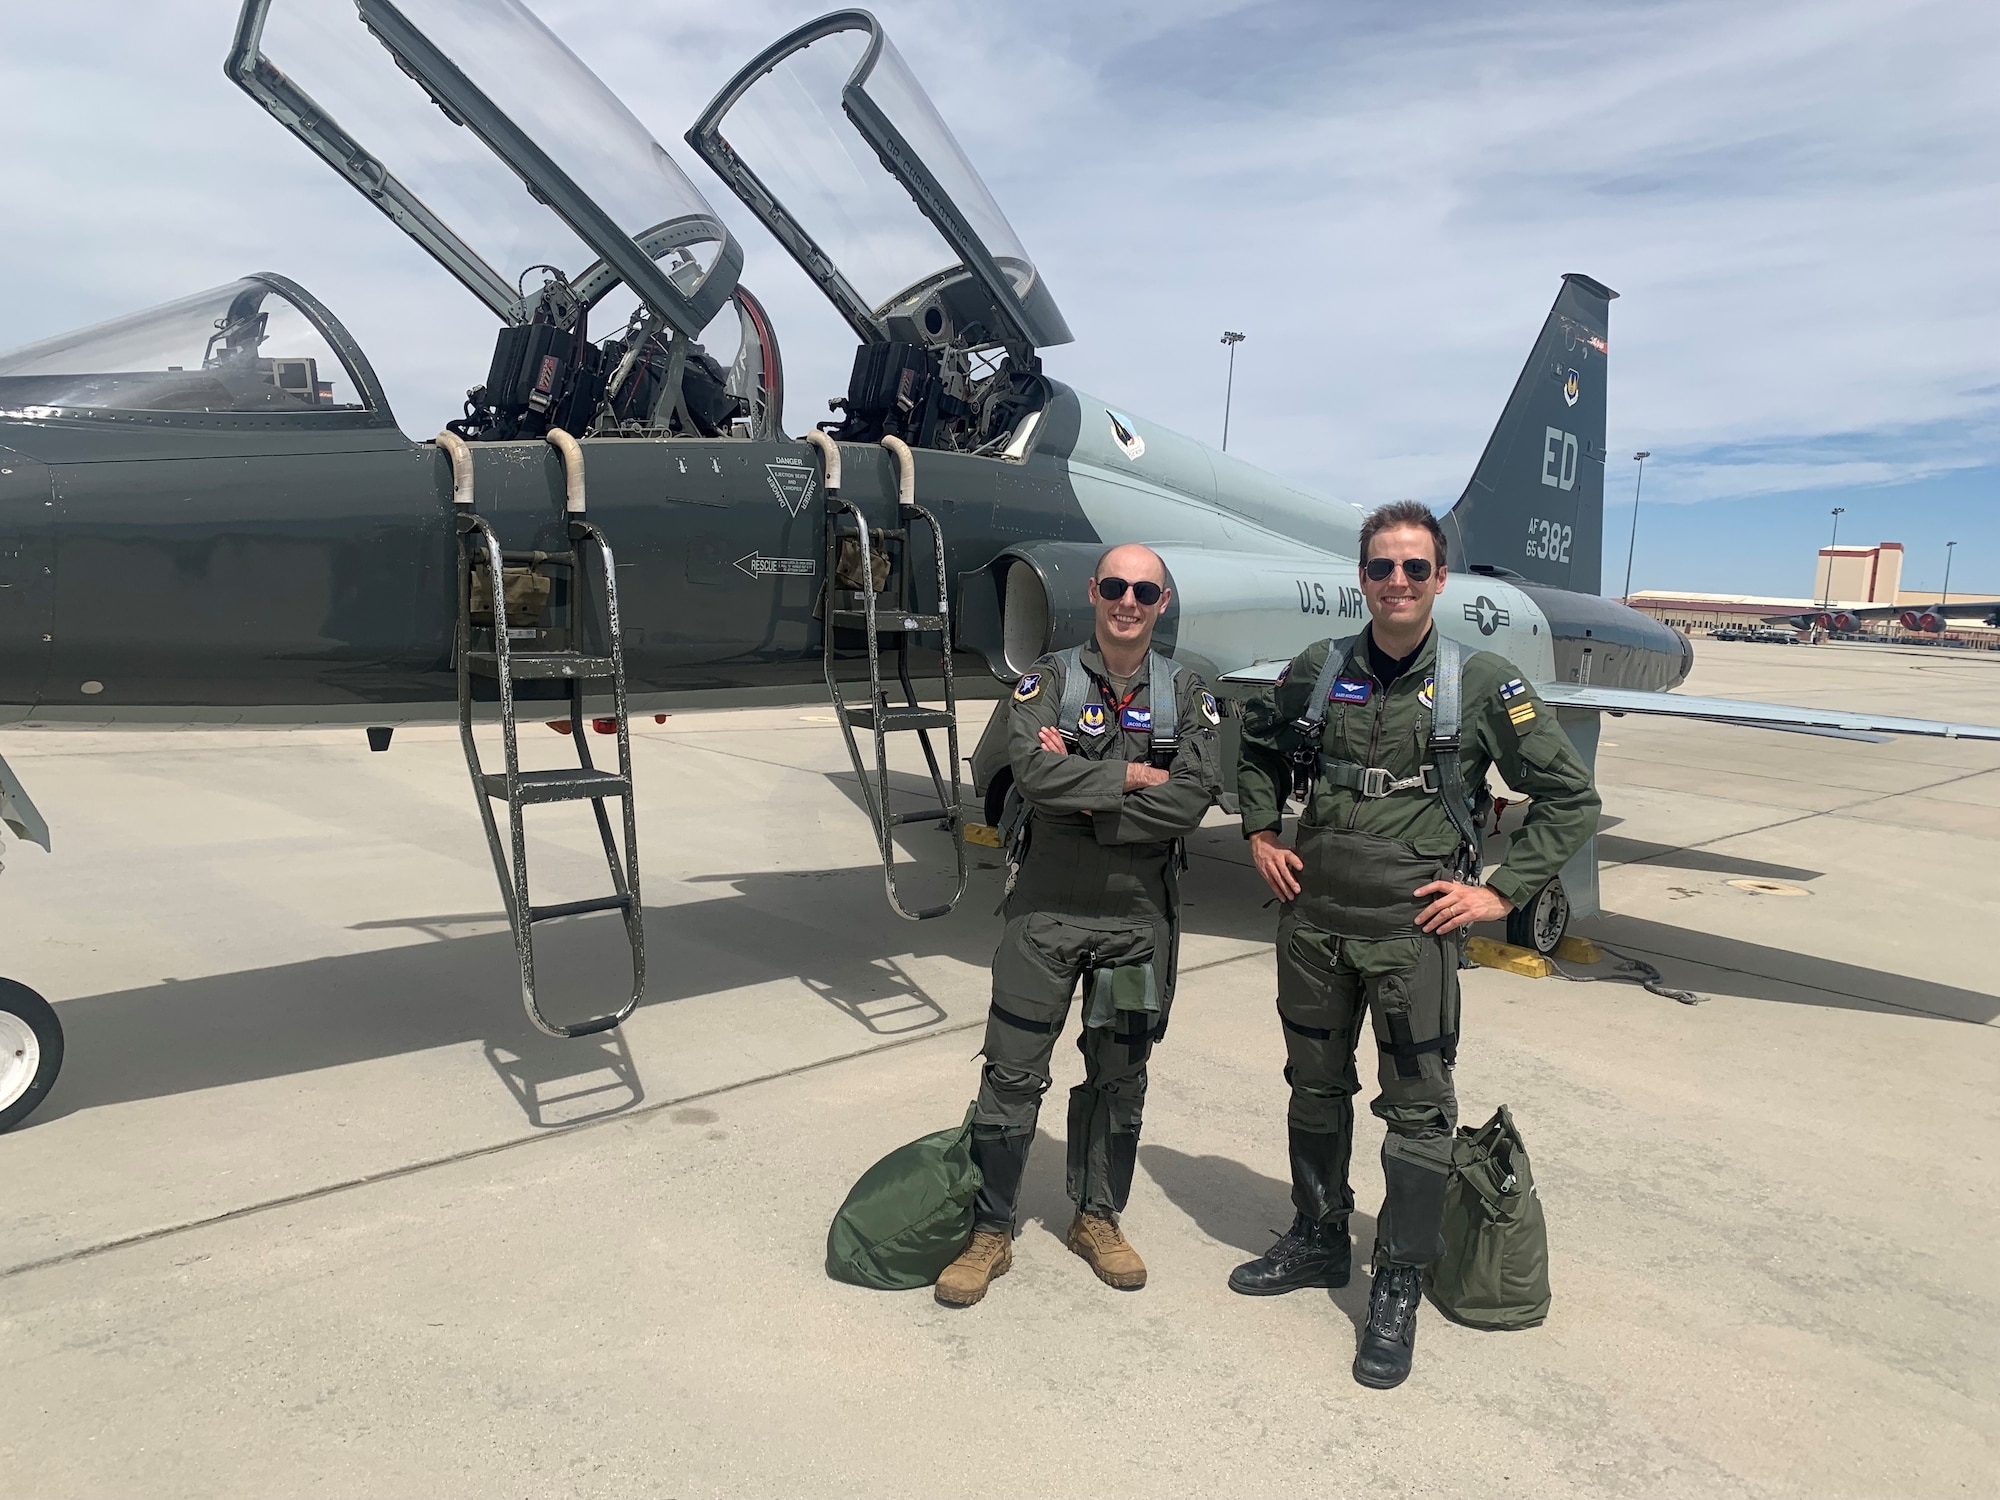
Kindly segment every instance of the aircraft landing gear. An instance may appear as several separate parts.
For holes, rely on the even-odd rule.
[[[1506,921],[1507,941],[1515,946],[1527,948],[1545,957],[1552,955],[1566,933],[1571,917],[1571,904],[1559,878],[1551,880],[1523,906],[1508,914]]]
[[[62,1028],[53,1007],[36,992],[13,980],[0,978],[0,1132],[5,1132],[24,1120],[42,1101],[54,1083],[62,1063],[64,1048]]]

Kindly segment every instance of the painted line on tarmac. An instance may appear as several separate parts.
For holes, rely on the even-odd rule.
[[[499,1155],[526,1146],[601,1128],[763,1084],[775,1082],[987,1025],[984,1013],[979,1018],[738,1081],[647,1104],[619,1114],[521,1136],[319,1186],[183,1222],[151,1229],[1,1268],[0,1281],[35,1271],[75,1263],[110,1253],[382,1183],[393,1182],[439,1168]],[[1182,977],[1261,955],[1265,946],[1179,970]]]

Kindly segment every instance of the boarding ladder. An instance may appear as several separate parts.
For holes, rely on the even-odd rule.
[[[579,1038],[611,1030],[631,1015],[644,991],[645,957],[626,690],[614,558],[604,533],[586,518],[583,451],[570,434],[556,430],[547,438],[564,460],[568,551],[552,553],[503,550],[491,525],[473,509],[471,453],[464,440],[447,431],[436,440],[453,461],[455,523],[460,555],[456,657],[460,735],[518,954],[524,1008],[535,1026],[552,1037]],[[631,955],[632,993],[617,1010],[569,1025],[550,1021],[537,999],[534,930],[539,922],[603,911],[620,912]],[[613,887],[613,894],[538,906],[531,899],[523,814],[527,806],[578,801],[590,802]],[[569,728],[579,764],[552,770],[521,770],[517,731],[515,683],[531,679],[563,681],[568,687]],[[508,625],[507,569],[555,568],[568,585],[563,622],[544,631]],[[473,677],[497,678],[505,770],[486,772],[473,735]],[[585,682],[609,682],[615,718],[618,767],[616,771],[595,768],[586,736]],[[474,589],[490,593],[492,625],[474,626]],[[603,652],[584,651],[586,624],[601,623]],[[622,805],[622,853],[605,802],[615,797]],[[592,610],[591,572],[601,579],[602,615]],[[508,837],[502,842],[494,804],[505,803]],[[531,649],[515,649],[516,638],[531,641]],[[585,566],[590,552],[596,555],[597,569]]]
[[[806,437],[822,455],[826,524],[826,583],[822,664],[832,703],[875,832],[888,900],[897,914],[912,921],[941,917],[954,909],[967,887],[967,860],[963,837],[961,765],[953,671],[945,542],[935,515],[914,498],[914,461],[908,446],[894,436],[881,439],[899,466],[897,526],[872,528],[862,510],[840,497],[840,449],[825,433],[815,430]],[[956,863],[955,887],[943,904],[911,908],[900,895],[894,834],[898,826],[939,822],[951,837]],[[913,811],[893,811],[890,806],[889,735],[913,731],[927,763],[936,803]],[[943,706],[921,704],[912,676],[911,652],[925,634],[938,636]],[[928,530],[936,571],[935,609],[925,612],[913,595],[912,580],[921,552],[911,544],[918,523]],[[836,664],[851,659],[836,652],[835,626],[861,630],[866,641],[867,681],[842,678]],[[843,538],[858,546],[860,590],[842,590],[838,567]],[[889,638],[900,702],[891,702],[892,684],[884,680],[884,636]],[[880,553],[890,563],[886,594],[876,591],[874,558]],[[873,734],[873,769],[866,767],[856,730]],[[931,734],[939,729],[947,739],[948,781]],[[850,701],[849,694],[866,687],[866,701]]]

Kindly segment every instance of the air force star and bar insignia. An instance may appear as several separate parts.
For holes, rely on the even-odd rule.
[[[1016,702],[1028,702],[1037,696],[1042,686],[1043,674],[1038,672],[1032,672],[1023,675],[1019,680],[1015,689],[1014,698]]]
[[[1106,711],[1103,705],[1094,703],[1084,705],[1080,713],[1078,725],[1080,731],[1085,734],[1094,736],[1103,734],[1106,730],[1107,718]]]
[[[1213,695],[1205,691],[1200,694],[1200,704],[1203,715],[1211,725],[1218,725],[1220,720],[1219,706]]]
[[[1365,681],[1337,676],[1329,693],[1329,701],[1342,703],[1365,704],[1371,699],[1372,683]]]
[[[1143,709],[1128,707],[1120,711],[1120,726],[1122,730],[1132,731],[1151,732],[1153,716],[1150,708]]]

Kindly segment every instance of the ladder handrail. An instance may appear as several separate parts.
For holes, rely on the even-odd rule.
[[[938,571],[938,617],[942,622],[943,687],[951,772],[949,796],[926,726],[916,729],[940,803],[939,812],[953,839],[957,882],[948,903],[912,909],[904,904],[898,886],[894,832],[899,820],[891,811],[886,722],[892,709],[883,680],[880,640],[880,596],[872,580],[877,537],[860,508],[839,495],[839,452],[833,441],[815,429],[807,438],[822,455],[825,498],[827,574],[822,667],[841,732],[875,832],[887,898],[894,912],[908,920],[925,920],[950,913],[965,893],[968,875],[963,836],[963,793],[959,765],[955,694],[951,672],[948,583],[942,534],[934,515],[914,500],[914,461],[907,446],[892,438],[882,443],[899,461],[898,503],[902,564],[897,585],[902,596],[910,594],[909,519],[920,518],[931,528]],[[860,543],[861,613],[869,668],[870,718],[876,758],[873,775],[863,763],[850,709],[836,666],[835,643],[840,542],[850,533]],[[908,666],[909,631],[898,630],[897,669],[908,708],[920,708]],[[854,532],[844,533],[839,523],[844,514],[854,517]],[[883,535],[881,551],[886,558],[888,537]]]
[[[600,900],[620,905],[633,966],[632,992],[620,1009],[570,1025],[551,1021],[542,1013],[537,994],[533,934],[534,921],[598,906],[594,901],[559,903],[538,913],[530,898],[510,639],[505,596],[505,559],[492,525],[474,510],[470,449],[456,434],[445,433],[437,440],[453,461],[455,523],[460,565],[456,646],[460,737],[519,958],[524,1009],[537,1029],[555,1037],[578,1038],[611,1030],[632,1015],[644,993],[645,957],[621,624],[617,601],[615,560],[605,534],[584,517],[583,459],[580,446],[565,432],[549,439],[564,461],[570,554],[552,561],[570,567],[569,612],[570,651],[577,653],[587,611],[583,543],[595,544],[603,571],[610,674],[617,729],[620,789],[607,793],[622,798],[624,844],[622,860],[601,795],[589,797],[615,894]],[[494,655],[504,756],[502,783],[508,808],[508,839],[503,846],[473,728],[471,599],[476,566],[467,539],[484,554],[493,615]],[[582,676],[569,676],[572,733],[583,772],[594,770],[584,730]]]

